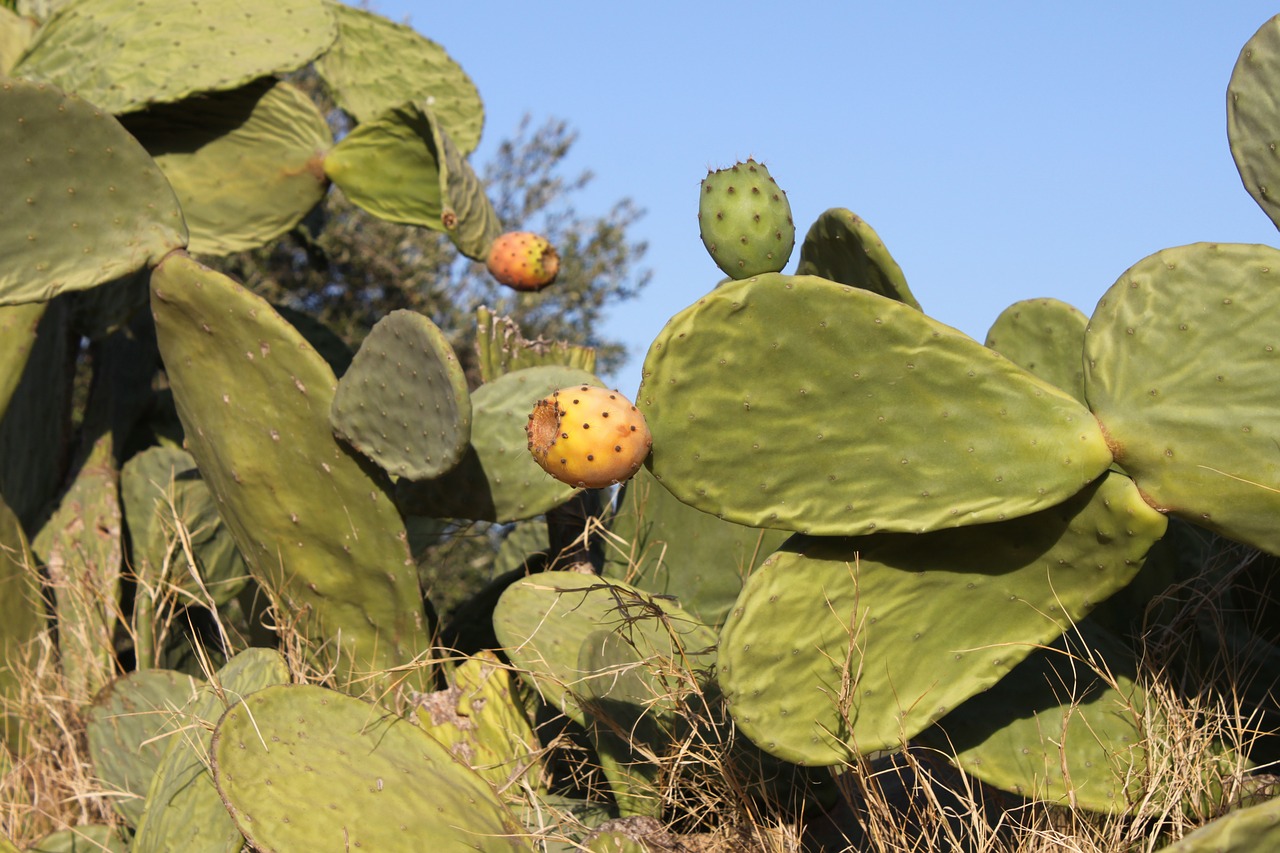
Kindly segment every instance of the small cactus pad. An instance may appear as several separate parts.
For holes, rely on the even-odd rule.
[[[113,117],[86,101],[66,95],[53,86],[14,79],[0,79],[0,185],[6,189],[0,195],[0,258],[0,304],[48,300],[62,291],[86,289],[158,262],[167,252],[186,245],[187,230],[174,192],[147,152]]]
[[[1280,849],[1280,798],[1273,798],[1256,805],[1236,809],[1221,817],[1215,819],[1171,845],[1161,848],[1164,853],[1255,853],[1259,851]]]
[[[1202,243],[1160,251],[1130,267],[1101,299],[1089,323],[1085,341],[1085,385],[1089,405],[1105,429],[1119,463],[1130,474],[1152,505],[1206,528],[1273,553],[1280,553],[1280,457],[1274,440],[1280,433],[1280,408],[1276,404],[1276,379],[1280,356],[1280,251],[1267,246]]]
[[[546,571],[520,580],[505,589],[493,613],[494,628],[505,652],[550,705],[580,723],[585,722],[581,708],[573,696],[590,673],[579,668],[579,654],[588,637],[600,629],[620,633],[644,659],[663,660],[686,671],[708,667],[716,640],[714,632],[671,602],[654,597],[626,583],[574,572]]]
[[[311,685],[269,687],[252,694],[223,714],[215,732],[211,750],[216,784],[239,829],[260,850],[417,850],[426,842],[438,850],[531,851],[516,822],[484,779],[455,759],[446,747],[414,724],[338,692]]]
[[[308,614],[299,628],[318,645],[341,643],[342,678],[404,666],[430,645],[430,624],[405,540],[405,528],[391,500],[386,475],[333,436],[329,416],[337,380],[326,363],[295,330],[260,297],[184,255],[170,256],[152,275],[152,304],[159,346],[189,448],[255,578],[292,610]]]
[[[10,508],[0,498],[0,755],[7,755],[5,748],[6,743],[18,753],[22,721],[20,715],[9,711],[20,707],[17,698],[23,689],[28,670],[35,665],[38,652],[35,642],[39,634],[46,626],[45,606],[41,593],[39,571],[19,521]]]
[[[999,352],[1011,361],[1069,394],[1083,403],[1085,399],[1083,356],[1085,330],[1089,320],[1079,309],[1057,299],[1041,298],[1019,301],[1008,307],[999,315],[987,334],[985,345]]]
[[[233,89],[260,77],[299,69],[334,42],[338,26],[328,3],[323,0],[291,0],[238,6],[232,11],[226,5],[195,0],[82,0],[64,5],[38,30],[35,40],[13,72],[15,76],[47,81],[92,101],[108,113],[123,114],[152,104],[174,102],[196,93]]]
[[[795,229],[787,196],[778,186],[764,165],[750,159],[729,168],[712,172],[702,181],[698,216],[702,241],[718,267],[733,279],[742,279],[768,272],[780,272],[790,257],[795,241]]]
[[[176,672],[152,669],[135,671],[112,682],[96,697],[88,710],[86,727],[89,750],[97,776],[115,795],[109,801],[131,826],[136,826],[143,812],[144,798],[172,737],[182,726],[181,710],[194,695],[198,683],[191,676]]]
[[[500,229],[496,213],[484,192],[484,185],[441,126],[425,101],[409,101],[393,107],[354,128],[324,158],[323,166],[325,173],[355,205],[380,218],[394,222],[422,226],[447,233],[464,256],[480,261]]]
[[[834,764],[881,749],[893,749],[973,695],[994,685],[1037,646],[1048,642],[1131,579],[1165,529],[1166,518],[1146,505],[1127,477],[1109,472],[1100,482],[1056,507],[1010,521],[915,535],[882,533],[850,538],[795,536],[750,577],[720,636],[718,672],[737,727],[766,752],[799,764]]]
[[[872,227],[851,211],[843,208],[835,208],[825,211],[812,225],[803,242],[797,270],[797,275],[812,275],[871,291],[919,309],[919,304],[912,293],[901,269]]]
[[[286,234],[321,200],[329,188],[320,161],[334,141],[324,117],[308,97],[287,83],[266,78],[227,92],[204,93],[172,105],[161,105],[122,117],[123,124],[147,148],[175,190],[190,230],[190,252],[198,254],[221,255],[258,248]]]
[[[633,584],[652,593],[674,597],[685,609],[710,626],[720,627],[741,591],[744,579],[784,542],[788,535],[785,531],[744,527],[695,509],[675,499],[644,467],[628,482],[608,525],[611,533],[620,538],[607,542],[605,575],[630,577]]]
[[[472,412],[466,377],[446,336],[427,316],[408,310],[395,310],[381,319],[364,339],[350,367],[338,384],[331,408],[331,422],[337,434],[393,475],[424,480],[445,473],[462,458],[470,442]]]
[[[275,650],[252,647],[237,654],[215,673],[208,684],[202,685],[181,712],[181,730],[166,740],[167,745],[148,789],[143,813],[134,837],[130,853],[167,853],[180,850],[186,853],[238,853],[243,845],[243,838],[219,796],[207,761],[214,727],[226,709],[238,703],[245,696],[269,686],[289,683],[289,673],[285,661]]]
[[[1046,648],[1036,650],[993,687],[969,699],[917,738],[918,742],[935,749],[977,779],[1022,797],[1103,813],[1131,812],[1145,785],[1151,782],[1144,745],[1144,726],[1157,724],[1159,710],[1147,707],[1145,693],[1135,684],[1134,651],[1086,619]]]
[[[638,404],[651,428],[655,445],[647,463],[659,481],[681,501],[740,524],[825,535],[850,535],[889,530],[916,532],[1008,519],[1057,504],[1099,477],[1113,458],[1095,418],[1080,403],[959,332],[901,303],[864,290],[814,277],[770,274],[722,285],[668,322],[646,356]]]
[[[497,315],[482,305],[477,311],[477,325],[476,346],[480,376],[483,383],[488,383],[505,374],[521,368],[543,365],[555,365],[576,368],[593,374],[596,367],[596,350],[592,347],[559,341],[548,341],[542,338],[531,341],[523,337],[517,324],[508,317]]]
[[[1227,100],[1228,135],[1231,152],[1245,188],[1274,223],[1280,228],[1280,163],[1277,159],[1276,148],[1280,138],[1280,106],[1275,93],[1280,90],[1280,15],[1265,22],[1244,46],[1238,58],[1228,85]]]
[[[471,446],[459,464],[440,477],[422,481],[399,480],[396,485],[396,501],[404,514],[505,522],[531,518],[565,502],[577,489],[550,477],[539,467],[528,450],[524,428],[535,402],[559,387],[602,384],[598,378],[581,370],[556,366],[537,366],[514,371],[478,388],[472,395],[472,423]]]
[[[24,304],[0,306],[0,417],[4,413],[20,381],[37,339],[40,323],[48,306],[48,302],[33,302]]]
[[[78,825],[71,828],[55,831],[45,836],[31,846],[26,848],[25,853],[129,853],[131,849],[130,844],[122,839],[116,828],[105,825]],[[4,839],[0,836],[0,853],[5,853]]]
[[[558,390],[536,403],[526,426],[528,448],[539,465],[556,479],[575,487],[602,488],[628,480],[639,469],[652,446],[652,438],[644,418],[633,404],[619,392],[583,384]]]
[[[343,3],[331,3],[330,7],[338,19],[338,37],[333,46],[316,61],[315,66],[336,103],[359,123],[374,119],[381,113],[407,100],[430,98],[433,112],[464,156],[474,150],[480,138],[484,116],[482,102],[474,83],[442,47],[408,26],[391,21],[384,17]]]
[[[486,267],[495,280],[518,291],[535,292],[553,283],[559,272],[559,256],[546,238],[531,232],[508,232],[496,237],[486,254]]]

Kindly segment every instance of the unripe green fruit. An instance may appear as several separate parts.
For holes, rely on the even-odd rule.
[[[625,481],[638,471],[652,445],[651,435],[643,416],[629,400],[618,392],[598,387],[583,385],[559,390],[537,402],[526,426],[528,448],[540,466],[558,480],[577,487],[601,488]]]
[[[744,279],[764,273],[781,271],[789,259],[795,240],[795,229],[787,196],[777,185],[764,165],[750,159],[727,169],[712,172],[702,181],[699,215],[701,238],[716,264],[733,279]]]

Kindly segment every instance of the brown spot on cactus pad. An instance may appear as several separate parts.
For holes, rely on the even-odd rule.
[[[528,448],[540,466],[558,480],[577,487],[600,488],[625,481],[638,471],[652,445],[651,435],[643,416],[627,398],[616,391],[585,385],[559,390],[536,403],[527,423]]]

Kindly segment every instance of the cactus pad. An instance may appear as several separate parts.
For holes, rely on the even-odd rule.
[[[350,367],[338,384],[331,408],[331,422],[336,433],[391,474],[412,479],[425,479],[441,475],[459,462],[468,447],[471,431],[471,404],[465,375],[444,333],[427,316],[408,310],[396,310],[380,319],[363,341]]]
[[[137,670],[110,683],[96,698],[88,710],[86,727],[89,750],[97,776],[116,795],[111,798],[112,804],[131,826],[136,826],[142,814],[146,792],[174,733],[183,725],[181,710],[193,696],[198,682],[189,675],[165,670]]]
[[[919,309],[920,305],[910,290],[903,272],[878,235],[866,222],[851,211],[841,208],[832,208],[822,213],[811,227],[804,240],[797,269],[797,275],[811,275],[871,291]]]
[[[13,72],[15,76],[47,81],[92,101],[106,112],[121,114],[152,104],[174,102],[196,93],[233,89],[260,77],[297,70],[327,48],[337,36],[337,24],[328,4],[322,0],[293,0],[237,6],[233,12],[224,5],[191,0],[82,0],[62,6],[39,30],[34,41]]]
[[[1089,320],[1081,311],[1062,301],[1048,298],[1019,301],[1008,307],[999,315],[987,334],[985,345],[999,352],[1011,361],[1067,393],[1083,403],[1085,399],[1083,357],[1085,330]]]
[[[763,273],[781,271],[789,259],[795,240],[795,229],[788,200],[764,165],[749,159],[729,168],[712,172],[702,181],[698,219],[702,241],[718,267],[733,279],[742,279]]]
[[[427,838],[438,850],[462,849],[532,851],[519,837],[520,828],[486,781],[452,757],[447,748],[414,724],[340,693],[309,685],[268,687],[249,696],[226,712],[218,723],[212,745],[213,769],[218,788],[239,828],[255,847],[265,850],[416,850]]]
[[[1280,16],[1275,16],[1262,25],[1241,50],[1228,85],[1227,100],[1228,135],[1231,151],[1244,186],[1270,219],[1280,228],[1280,163],[1276,148],[1280,138],[1280,104],[1274,95],[1280,87]]]
[[[861,289],[813,277],[768,275],[719,287],[669,321],[647,354],[638,404],[648,421],[655,445],[648,464],[657,479],[679,499],[699,509],[748,526],[781,528],[821,535],[849,535],[880,531],[917,532],[1012,518],[1055,505],[1096,479],[1111,464],[1112,456],[1095,418],[1077,401],[957,331],[904,304]]]
[[[1103,297],[1090,320],[1085,343],[1085,383],[1089,405],[1107,432],[1117,459],[1153,505],[1198,525],[1274,553],[1280,553],[1280,458],[1274,440],[1280,433],[1280,408],[1276,404],[1276,371],[1280,363],[1280,251],[1266,246],[1202,243],[1160,251],[1130,268]]]
[[[39,571],[19,520],[0,498],[0,755],[6,755],[5,744],[17,749],[20,742],[21,716],[9,713],[9,709],[18,707],[17,698],[21,691],[29,667],[34,667],[37,653],[35,642],[46,623],[45,605],[41,593]]]
[[[336,103],[358,122],[364,122],[405,101],[429,98],[435,115],[464,156],[474,150],[480,138],[484,116],[482,102],[474,83],[442,47],[407,26],[393,22],[382,16],[341,3],[330,3],[339,25],[338,38],[315,65]]]
[[[337,379],[307,342],[260,297],[183,255],[173,255],[152,274],[152,304],[159,345],[190,450],[255,577],[290,609],[310,614],[300,628],[317,643],[335,643],[339,636],[345,676],[407,664],[430,646],[430,629],[405,539],[405,528],[390,498],[386,476],[335,438],[328,419]]]
[[[922,534],[879,534],[850,538],[794,537],[750,577],[720,636],[719,678],[738,728],[766,752],[800,764],[836,764],[856,754],[895,748],[971,696],[995,684],[1038,645],[1048,642],[1135,576],[1149,547],[1164,533],[1166,519],[1145,504],[1128,478],[1110,472],[1097,484],[1056,507],[1006,522]]]
[[[1174,843],[1163,848],[1164,853],[1255,853],[1263,850],[1280,848],[1280,799],[1270,799],[1260,804],[1237,809],[1212,821]]]
[[[133,840],[132,853],[165,853],[182,849],[185,853],[238,853],[243,845],[243,838],[219,796],[208,763],[213,729],[221,715],[245,696],[269,686],[289,683],[289,673],[283,658],[272,649],[251,648],[234,655],[192,698],[181,710],[182,730],[169,738],[147,793],[144,810]]]
[[[166,253],[186,244],[187,230],[174,192],[148,154],[113,117],[86,101],[64,94],[54,86],[13,79],[0,79],[0,186],[0,221],[9,225],[0,231],[0,256],[6,260],[0,275],[0,304],[48,300],[62,291],[86,289],[158,262]]]
[[[530,366],[555,365],[574,368],[593,373],[596,365],[596,352],[594,348],[560,341],[547,341],[541,338],[531,341],[524,338],[517,324],[507,317],[498,316],[482,305],[477,311],[477,341],[478,366],[482,383],[488,383],[509,372]]]
[[[329,126],[312,101],[297,89],[282,81],[266,80],[225,92],[205,93],[171,105],[160,105],[122,118],[125,127],[143,143],[175,190],[190,230],[191,253],[221,255],[257,248],[279,238],[295,226],[323,198],[328,186],[320,161],[333,142]]]

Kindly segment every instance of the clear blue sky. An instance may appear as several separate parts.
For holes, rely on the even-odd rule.
[[[700,244],[696,217],[698,185],[708,170],[751,155],[765,162],[789,196],[799,235],[828,207],[848,207],[879,231],[927,313],[981,340],[999,312],[1016,300],[1051,295],[1088,312],[1127,267],[1160,248],[1202,240],[1278,243],[1276,230],[1243,189],[1230,156],[1225,131],[1225,89],[1240,47],[1280,7],[1280,2],[883,3],[569,2],[530,4],[485,0],[445,4],[379,0],[374,9],[413,26],[445,47],[475,80],[488,111],[478,163],[524,116],[566,118],[580,133],[571,168],[590,168],[598,177],[578,202],[580,212],[600,214],[626,195],[647,211],[634,233],[649,242],[654,280],[639,300],[615,308],[605,330],[630,345],[631,361],[611,382],[633,395],[644,353],[667,319],[722,278]]]

